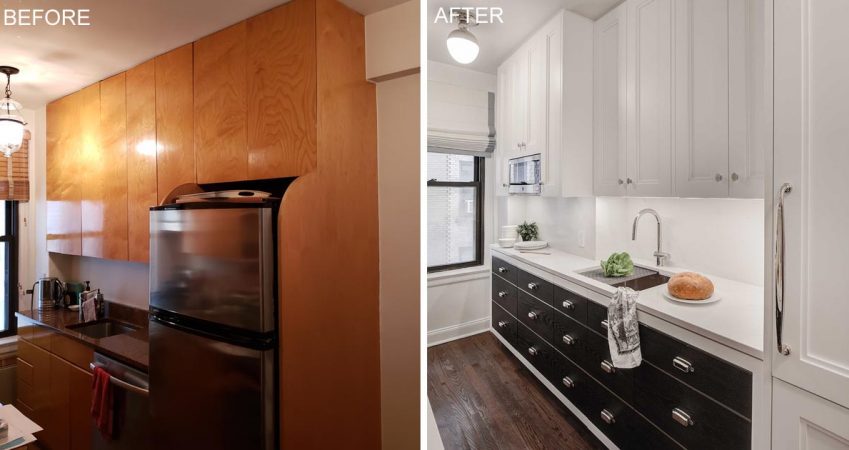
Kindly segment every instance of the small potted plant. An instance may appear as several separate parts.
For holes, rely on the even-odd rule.
[[[533,222],[529,224],[525,220],[522,224],[517,226],[517,232],[523,241],[533,241],[537,240],[539,236],[539,232],[537,224]]]

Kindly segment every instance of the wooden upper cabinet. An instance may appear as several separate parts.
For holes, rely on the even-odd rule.
[[[244,21],[206,37],[194,43],[194,67],[195,159],[197,166],[197,182],[204,183],[244,180],[248,178],[247,127],[246,35],[248,26]]]
[[[174,188],[183,184],[196,182],[193,136],[193,59],[192,44],[187,44],[155,58],[155,91],[157,171],[157,183],[158,201],[162,201]]]
[[[81,194],[77,178],[79,163],[78,152],[80,109],[82,95],[80,91],[47,104],[46,186],[47,214],[46,226],[47,230],[47,248],[49,252],[77,255],[81,255]]]
[[[316,167],[316,20],[315,1],[293,1],[247,20],[247,113],[248,179],[258,179],[295,176],[309,172]]]
[[[87,143],[84,148],[83,169],[80,179],[83,193],[82,212],[83,235],[82,240],[82,255],[87,256],[119,260],[126,260],[128,256],[127,209],[126,89],[125,74],[121,73],[99,83],[99,97],[94,97],[95,87],[89,88],[93,92],[86,97],[85,111],[91,115],[98,111],[99,129],[94,124],[89,127],[93,137],[83,136]]]
[[[157,191],[157,163],[156,158],[155,61],[151,60],[126,71],[126,99],[127,173],[128,227],[128,257],[130,261],[149,262],[149,208],[158,204]]]

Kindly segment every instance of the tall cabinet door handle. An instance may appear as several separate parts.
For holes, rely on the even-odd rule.
[[[774,285],[776,330],[777,348],[778,353],[785,356],[789,355],[791,351],[790,347],[782,342],[782,335],[784,308],[784,269],[785,249],[784,206],[785,195],[792,191],[792,185],[789,183],[784,183],[780,188],[778,194],[778,200],[775,209],[775,216],[774,220],[775,224],[775,244],[773,256],[774,266]]]

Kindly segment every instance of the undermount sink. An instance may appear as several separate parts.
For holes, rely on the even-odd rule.
[[[137,327],[110,319],[102,319],[94,321],[86,322],[67,326],[67,328],[73,330],[91,338],[98,339],[116,335],[128,333],[137,330]]]
[[[596,268],[582,272],[580,274],[609,285],[613,287],[627,287],[639,292],[669,282],[669,277],[662,275],[655,271],[641,267],[635,266],[634,274],[623,277],[608,277],[604,276],[603,269]]]

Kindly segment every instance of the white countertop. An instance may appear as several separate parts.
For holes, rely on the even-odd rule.
[[[719,301],[707,304],[683,304],[666,299],[662,294],[667,288],[665,284],[641,291],[638,300],[638,312],[649,314],[759,359],[763,359],[763,310],[764,291],[763,287],[705,274],[713,282]],[[564,278],[609,298],[616,291],[613,287],[577,273],[599,267],[599,262],[552,248],[541,250],[550,254],[523,253],[511,248],[503,248],[492,244],[491,249],[497,257],[499,253],[559,277]],[[676,267],[658,267],[651,261],[633,259],[636,265],[657,271],[667,276],[689,269]]]

